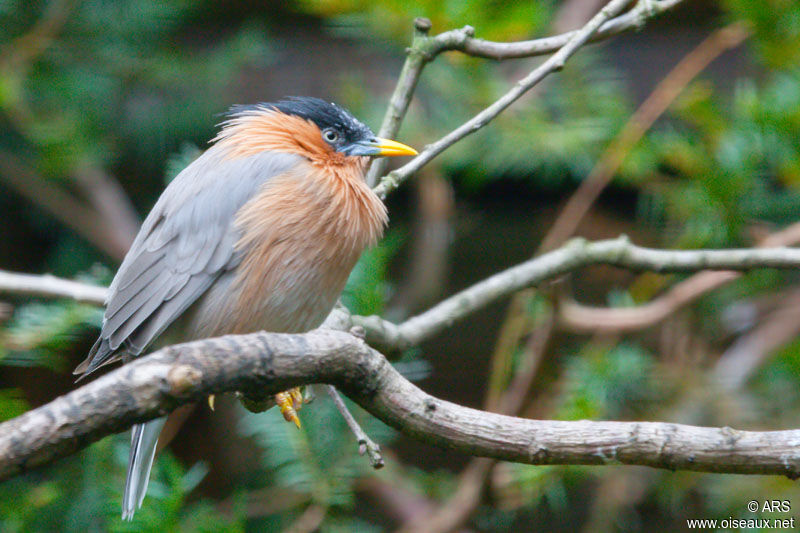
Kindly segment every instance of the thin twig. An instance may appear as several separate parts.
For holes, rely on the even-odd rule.
[[[407,50],[407,56],[381,126],[379,135],[383,137],[394,137],[398,132],[411,100],[423,68],[443,52],[458,51],[473,56],[499,60],[540,56],[554,52],[565,46],[578,33],[574,31],[550,37],[516,42],[495,42],[474,38],[474,28],[470,26],[448,31],[432,37],[427,36],[431,26],[429,19],[417,18],[414,22],[415,35],[411,45]],[[589,37],[589,42],[605,39],[623,32],[641,28],[648,19],[653,18],[680,4],[683,0],[655,0],[647,2],[640,2],[631,11],[603,23],[597,31]],[[385,158],[374,161],[367,175],[367,184],[374,186],[379,175],[384,172],[387,164]]]
[[[379,132],[379,137],[390,138],[395,137],[406,114],[424,66],[432,57],[422,51],[422,45],[431,27],[430,20],[423,18],[416,18],[414,22],[414,36],[411,46],[407,49],[406,58],[393,93],[388,104]],[[367,184],[371,187],[375,186],[380,175],[385,171],[387,163],[386,158],[379,158],[373,161],[366,177]]]
[[[745,271],[758,267],[781,268],[796,268],[800,259],[800,250],[790,248],[719,250],[655,250],[632,245],[625,236],[617,239],[591,242],[580,239],[574,239],[561,248],[527,261],[496,274],[442,301],[428,310],[397,325],[379,318],[354,316],[352,322],[365,328],[368,340],[382,346],[404,349],[415,345],[489,303],[510,295],[523,288],[535,285],[592,264],[605,264],[635,270],[649,270],[657,272],[690,272],[700,270],[732,270]]]
[[[330,385],[326,385],[327,391],[352,432],[356,437],[359,447],[359,455],[367,455],[373,468],[378,470],[384,466],[384,461],[381,455],[380,446],[370,439],[368,435],[363,430],[350,412],[334,386]]]
[[[701,271],[676,284],[663,294],[651,301],[637,306],[612,308],[587,306],[571,300],[563,300],[558,305],[558,318],[559,326],[577,332],[602,332],[606,333],[617,332],[636,331],[653,326],[704,295],[742,277],[743,272],[723,271]],[[779,231],[770,234],[760,240],[758,246],[762,248],[786,246],[794,246],[800,243],[800,223],[795,223]]]
[[[442,51],[457,50],[472,56],[481,57],[498,60],[531,57],[548,54],[562,47],[574,37],[577,31],[573,31],[554,36],[532,40],[507,43],[488,41],[474,38],[462,29],[437,35],[436,40],[442,44]],[[680,4],[684,0],[656,0],[649,2],[638,2],[635,8],[602,24],[596,32],[590,36],[588,42],[602,40],[629,30],[641,28],[646,21]]]
[[[383,177],[374,190],[379,197],[385,198],[387,194],[398,187],[411,175],[443,151],[468,135],[481,129],[526,92],[551,73],[561,69],[569,58],[598,30],[601,25],[624,9],[630,0],[612,0],[580,30],[574,32],[562,47],[539,66],[515,84],[513,88],[469,120],[440,139],[429,145],[417,156],[405,165]]]
[[[539,247],[544,252],[559,246],[573,234],[599,195],[612,179],[630,151],[657,119],[662,115],[688,84],[714,60],[725,51],[738,46],[750,35],[750,31],[741,23],[733,23],[714,32],[681,60],[658,85],[632,116],[561,211],[558,218]]]

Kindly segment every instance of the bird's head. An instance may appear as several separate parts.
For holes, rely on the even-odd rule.
[[[355,158],[382,156],[416,155],[416,150],[402,143],[377,137],[372,131],[344,108],[317,98],[307,97],[292,97],[275,103],[264,103],[251,106],[234,106],[220,133],[214,140],[227,147],[233,157],[250,155],[266,150],[294,153],[304,156],[315,162],[327,164],[344,164]]]

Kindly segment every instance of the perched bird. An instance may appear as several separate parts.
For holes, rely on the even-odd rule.
[[[370,129],[341,107],[316,98],[296,97],[273,103],[233,107],[211,147],[188,166],[169,184],[147,217],[110,286],[100,335],[87,357],[73,372],[84,376],[106,364],[139,356],[159,335],[173,342],[264,330],[274,332],[304,332],[320,326],[333,307],[363,249],[377,242],[388,220],[385,206],[366,184],[363,176],[370,156],[416,155],[416,151],[401,143],[376,137]],[[122,519],[131,519],[144,498],[158,438],[166,417],[134,426],[123,503]],[[297,394],[282,394],[275,398],[291,419]]]

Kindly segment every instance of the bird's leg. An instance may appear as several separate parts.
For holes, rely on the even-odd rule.
[[[299,387],[294,388],[289,390],[275,395],[275,403],[278,405],[283,416],[286,421],[294,422],[299,429],[301,425],[296,411],[300,409],[304,403],[303,393]]]
[[[288,421],[293,422],[299,427],[302,426],[296,412],[304,405],[310,401],[305,399],[301,388],[297,387],[274,395],[265,395],[263,396],[258,394],[237,392],[236,395],[239,400],[246,409],[251,412],[258,413],[262,412],[277,404],[283,417]]]

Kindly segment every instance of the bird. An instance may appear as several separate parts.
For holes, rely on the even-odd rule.
[[[378,242],[388,222],[387,207],[365,182],[365,171],[371,157],[418,155],[411,146],[380,137],[343,107],[315,97],[288,97],[276,102],[232,106],[208,148],[171,181],[148,214],[109,287],[100,334],[85,360],[73,371],[81,379],[110,362],[129,362],[156,342],[180,342],[223,335],[257,332],[302,333],[320,326],[335,305],[351,271],[364,250]],[[167,417],[134,425],[122,506],[122,520],[131,520],[144,500],[159,434]],[[291,390],[275,397],[285,417],[297,421],[293,408],[303,398]]]

